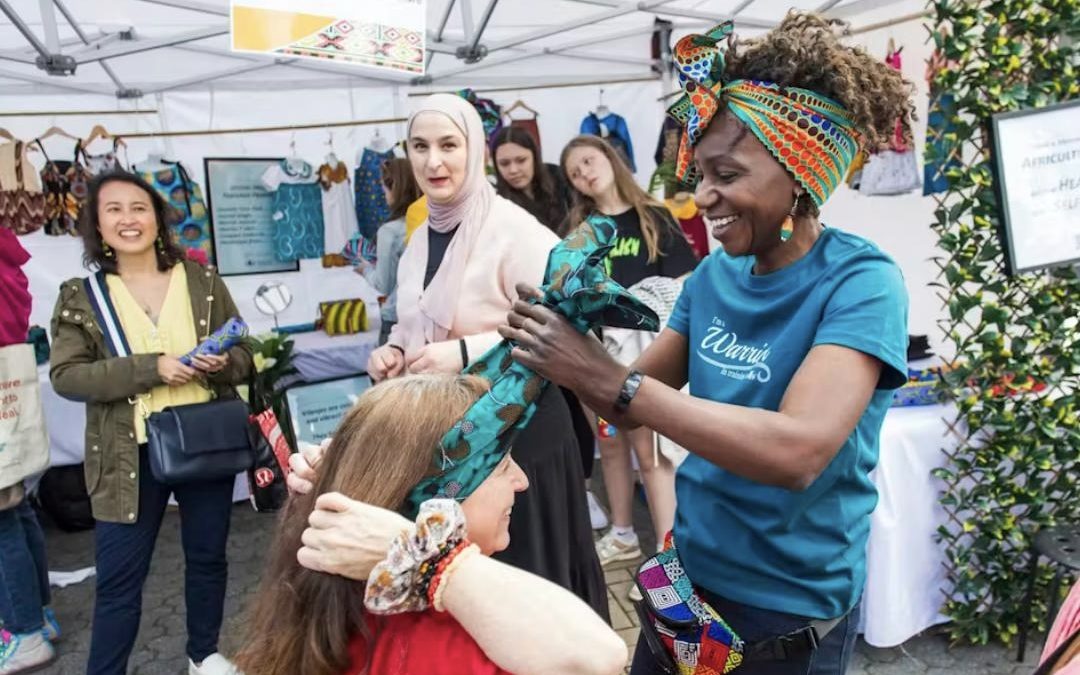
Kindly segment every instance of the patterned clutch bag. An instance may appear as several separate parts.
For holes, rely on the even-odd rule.
[[[248,327],[244,321],[237,317],[232,317],[221,327],[205,339],[193,350],[179,359],[183,364],[191,366],[193,356],[211,355],[220,356],[241,342],[249,333]]]
[[[368,322],[365,303],[362,299],[351,299],[320,303],[320,313],[322,326],[327,335],[348,335],[366,331],[368,327]]]

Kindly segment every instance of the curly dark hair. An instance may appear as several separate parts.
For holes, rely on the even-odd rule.
[[[865,150],[874,151],[884,146],[893,135],[898,118],[901,122],[905,142],[911,143],[911,122],[916,118],[913,100],[914,88],[901,74],[860,47],[847,45],[840,41],[846,23],[811,13],[791,11],[778,26],[762,36],[745,40],[730,38],[725,63],[725,79],[752,79],[770,81],[780,85],[807,89],[837,101],[845,108],[862,137]]]
[[[166,203],[164,199],[157,191],[138,175],[122,170],[115,170],[98,175],[89,183],[87,200],[81,211],[79,229],[84,245],[83,263],[89,269],[96,267],[107,273],[118,273],[115,256],[106,256],[101,236],[99,230],[98,213],[100,193],[103,187],[112,182],[123,182],[136,186],[148,194],[156,219],[158,233],[155,249],[159,271],[167,271],[185,258],[185,253],[175,242],[170,232],[170,225],[177,220],[175,210]]]

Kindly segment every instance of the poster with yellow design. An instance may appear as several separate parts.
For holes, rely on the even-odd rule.
[[[231,34],[233,51],[268,54],[281,57],[304,57],[423,75],[425,63],[426,0],[231,0]]]

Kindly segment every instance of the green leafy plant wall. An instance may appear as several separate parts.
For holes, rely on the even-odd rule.
[[[1080,432],[1077,388],[1080,383],[1080,335],[1075,320],[1080,311],[1080,283],[1073,268],[1009,277],[999,234],[1000,223],[991,162],[990,116],[995,113],[1044,106],[1080,96],[1075,38],[1080,37],[1080,0],[943,0],[929,4],[931,36],[945,62],[932,79],[931,102],[949,92],[956,105],[945,112],[950,128],[937,140],[928,135],[927,161],[950,160],[947,191],[938,195],[933,228],[938,238],[938,291],[949,317],[941,322],[946,353],[955,352],[954,368],[943,381],[944,396],[957,407],[950,431],[961,440],[937,475],[947,486],[939,499],[949,518],[938,534],[946,550],[950,592],[945,606],[954,640],[978,643],[1013,641],[1024,615],[1031,536],[1038,528],[1080,521]],[[1039,567],[1039,591],[1032,611],[1038,626],[1045,629],[1050,569]]]

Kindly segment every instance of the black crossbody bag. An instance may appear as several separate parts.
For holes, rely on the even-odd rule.
[[[145,414],[145,404],[139,399],[131,403],[143,406],[146,425],[149,463],[154,479],[167,485],[224,479],[250,469],[253,464],[253,444],[247,404],[238,399],[218,399],[203,403],[168,407],[159,412]],[[120,321],[107,290],[104,272],[100,271],[84,280],[84,286],[104,335],[107,348],[113,357],[132,356]],[[207,337],[211,330],[208,311],[206,323]],[[212,309],[213,286],[209,303]]]

